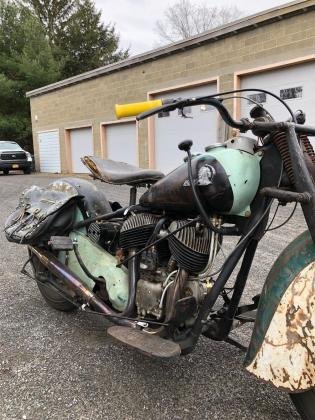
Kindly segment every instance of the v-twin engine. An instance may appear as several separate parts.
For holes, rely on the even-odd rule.
[[[203,225],[199,224],[184,227],[188,220],[177,220],[170,223],[155,214],[140,213],[132,215],[125,221],[120,231],[119,245],[124,249],[140,249],[157,239],[174,232],[167,240],[161,242],[156,246],[151,247],[142,257],[140,267],[140,273],[137,285],[136,301],[137,311],[139,315],[144,317],[150,315],[160,320],[165,315],[166,293],[171,290],[171,286],[179,269],[185,270],[188,274],[188,278],[182,290],[182,298],[193,296],[199,306],[202,302],[212,283],[204,276],[198,277],[199,273],[207,273],[211,267],[216,254],[219,248],[219,237]]]

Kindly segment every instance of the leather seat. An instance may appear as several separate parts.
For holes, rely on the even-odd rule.
[[[84,156],[81,160],[86,167],[90,170],[94,177],[110,184],[139,186],[148,184],[152,184],[164,177],[163,173],[156,170],[145,169],[141,169],[135,166],[122,162],[115,161],[108,159],[103,159],[92,156]]]

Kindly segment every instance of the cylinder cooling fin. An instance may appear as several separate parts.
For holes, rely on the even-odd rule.
[[[159,219],[159,216],[152,214],[142,213],[132,215],[124,222],[122,227],[120,231],[120,237],[119,241],[120,245],[123,249],[134,248],[139,248],[144,247],[152,234],[154,230],[155,226]]]
[[[204,269],[208,261],[210,247],[211,233],[209,229],[202,227],[200,230],[193,226],[189,226],[169,237],[169,244],[173,257],[178,264],[179,267],[184,269],[191,273],[198,273]],[[173,232],[187,223],[187,220],[173,221],[169,228],[169,232]]]

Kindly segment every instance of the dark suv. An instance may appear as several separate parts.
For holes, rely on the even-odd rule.
[[[22,170],[26,174],[30,174],[32,170],[33,166],[33,159],[30,153],[22,149],[17,143],[10,141],[0,141],[0,169],[6,176],[10,170]]]

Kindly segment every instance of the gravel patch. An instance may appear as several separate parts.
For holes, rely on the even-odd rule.
[[[106,335],[107,322],[81,313],[66,314],[55,311],[46,305],[35,284],[18,273],[27,257],[26,247],[8,243],[0,229],[0,397],[0,419],[213,419],[240,418],[244,420],[262,419],[266,420],[299,419],[287,395],[257,380],[242,368],[243,356],[241,351],[224,343],[210,341],[202,336],[193,354],[170,361],[151,360],[131,350],[115,345]],[[252,296],[259,292],[272,263],[284,247],[306,227],[300,209],[295,216],[284,228],[266,235],[259,247],[243,301],[249,304]],[[14,175],[0,177],[1,208],[0,225],[3,226],[5,219],[17,204],[18,195],[24,188],[33,184],[43,186],[56,177],[44,175]],[[99,183],[100,188],[104,188],[110,199],[118,199],[125,204],[128,200],[128,188],[111,186]],[[234,331],[233,336],[244,343],[248,343],[251,331],[249,326]],[[289,215],[292,206],[281,208],[276,224],[282,221]]]

